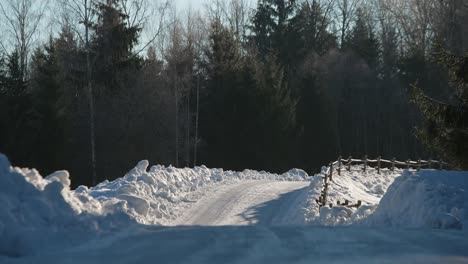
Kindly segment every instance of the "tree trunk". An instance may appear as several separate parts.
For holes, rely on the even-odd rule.
[[[179,163],[178,156],[179,158],[178,148],[179,144],[178,125],[178,100],[177,73],[176,67],[175,66],[174,79],[174,85],[175,105],[175,163],[176,167],[179,167]]]
[[[190,167],[190,128],[191,124],[190,111],[190,97],[191,87],[191,83],[189,85],[190,88],[187,94],[187,122],[186,141],[186,166],[189,167]],[[189,81],[191,82],[191,80]]]
[[[197,75],[197,81],[196,100],[196,111],[195,130],[194,149],[194,168],[197,164],[198,137],[199,119],[199,86],[200,84],[199,75]]]
[[[89,99],[90,121],[90,132],[91,154],[92,180],[92,184],[94,187],[97,183],[96,166],[95,139],[95,127],[94,104],[94,100],[92,83],[91,76],[90,48],[89,41],[89,31],[90,23],[89,19],[88,0],[85,0],[85,22],[84,20],[85,28],[86,61],[87,81],[87,86]]]

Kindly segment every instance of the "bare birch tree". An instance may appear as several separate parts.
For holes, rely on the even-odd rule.
[[[363,0],[336,0],[334,8],[335,12],[334,17],[337,24],[337,29],[339,33],[340,43],[342,49],[347,35],[352,26],[352,25],[356,18],[358,13],[359,8],[363,5]]]
[[[379,4],[391,15],[394,22],[398,29],[405,48],[419,51],[423,54],[426,54],[429,50],[430,44],[433,39],[434,34],[432,27],[432,22],[436,0],[410,0],[406,1],[392,0],[384,0]]]
[[[2,0],[0,3],[0,10],[5,22],[5,30],[12,38],[14,40],[12,44],[17,51],[19,55],[21,71],[23,75],[23,79],[26,79],[29,54],[31,47],[36,39],[39,28],[44,17],[47,6],[47,1],[19,0]],[[3,42],[2,44],[3,48],[5,49]]]

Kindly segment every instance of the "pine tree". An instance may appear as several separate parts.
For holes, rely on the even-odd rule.
[[[441,50],[439,46],[435,54],[438,62],[446,66],[450,73],[450,86],[454,89],[453,96],[453,101],[448,103],[441,102],[429,97],[416,85],[413,86],[414,97],[414,101],[424,116],[425,122],[418,130],[418,138],[430,148],[438,153],[455,168],[466,170],[468,169],[468,74],[468,53],[462,57],[456,56],[448,52]]]

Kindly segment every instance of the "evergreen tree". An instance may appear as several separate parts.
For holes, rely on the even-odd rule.
[[[217,167],[221,166],[234,167],[241,164],[237,161],[242,157],[231,157],[230,153],[237,151],[226,151],[226,149],[235,148],[240,145],[239,138],[236,137],[236,127],[239,123],[238,119],[246,118],[236,114],[236,109],[242,109],[242,103],[238,97],[240,88],[238,74],[241,62],[241,57],[232,33],[222,25],[218,20],[212,23],[209,39],[209,48],[205,51],[206,61],[201,63],[206,73],[206,97],[201,100],[201,123],[206,125],[201,127],[201,134],[207,141],[207,152],[209,156],[210,163]]]
[[[363,9],[358,9],[357,14],[357,20],[355,25],[352,31],[348,37],[346,42],[343,46],[351,49],[363,59],[364,59],[371,69],[376,69],[378,65],[379,55],[379,44],[374,32],[371,26],[367,16]]]
[[[8,57],[7,68],[7,76],[5,84],[6,86],[6,92],[9,96],[14,97],[21,97],[26,95],[27,91],[26,92],[27,87],[23,77],[24,77],[24,72],[20,64],[20,58],[19,54],[16,50]]]
[[[262,160],[259,168],[270,168],[275,171],[282,171],[288,169],[288,164],[294,160],[291,155],[295,142],[296,116],[296,108],[297,102],[292,96],[285,75],[283,67],[277,64],[274,57],[270,57],[264,62],[258,62],[255,69],[256,75],[256,79],[253,102],[256,108],[254,118],[257,127],[256,132],[255,143],[250,146],[254,148],[257,147],[256,156],[256,160]]]
[[[94,78],[98,85],[102,85],[109,91],[115,91],[122,87],[122,80],[129,76],[127,69],[132,69],[139,66],[140,60],[132,52],[133,48],[138,44],[138,39],[141,28],[127,25],[127,18],[121,7],[121,0],[107,0],[104,2],[99,2],[96,4],[95,11],[98,15],[98,19],[97,23],[94,27],[95,35],[92,44],[92,49],[95,57],[94,70]]]
[[[311,52],[319,55],[323,55],[331,49],[337,46],[336,37],[331,33],[328,30],[330,26],[330,19],[323,14],[322,6],[315,0],[310,3],[306,1],[300,7],[296,15],[291,21],[291,28],[294,33],[298,35],[298,48],[301,52],[298,54],[300,55],[297,59],[301,60]]]
[[[35,126],[38,132],[35,136],[36,137],[35,152],[36,156],[34,160],[40,164],[38,168],[45,168],[46,171],[58,168],[60,154],[59,149],[63,142],[63,130],[64,124],[62,120],[64,115],[63,111],[60,107],[64,88],[59,82],[59,67],[57,61],[56,43],[51,37],[46,45],[42,48],[38,48],[34,53],[32,59],[32,69],[30,83],[32,90],[32,101],[35,115],[34,120]]]
[[[382,62],[381,73],[383,74],[383,78],[388,81],[397,77],[398,69],[399,56],[398,52],[397,33],[395,27],[387,28],[382,32],[382,54],[381,52]]]
[[[7,82],[7,73],[6,58],[4,54],[1,54],[0,57],[0,151],[6,151],[6,146],[4,141],[7,137],[8,133],[7,132],[7,124],[6,120],[8,119],[8,109],[9,109],[6,84]]]
[[[24,80],[24,73],[21,66],[19,53],[15,50],[8,56],[6,64],[6,76],[3,77],[4,80],[3,85],[2,100],[6,109],[4,118],[0,129],[4,129],[5,137],[0,138],[0,149],[6,153],[10,154],[10,159],[18,164],[25,164],[30,163],[33,149],[30,148],[31,138],[28,132],[32,131],[30,122],[32,113],[30,95],[27,88],[27,84]]]
[[[210,48],[206,54],[208,60],[203,64],[207,74],[206,87],[206,97],[202,99],[201,123],[206,125],[201,126],[201,136],[207,140],[206,153],[209,153],[209,165],[233,169],[241,169],[245,168],[262,169],[267,168],[271,170],[278,171],[286,169],[290,157],[288,154],[294,140],[293,130],[295,123],[295,103],[290,94],[284,76],[282,68],[274,62],[274,57],[267,57],[264,62],[258,62],[256,56],[241,56],[232,32],[226,29],[218,23],[214,23],[210,37]]]
[[[448,52],[438,50],[435,55],[438,61],[447,67],[450,73],[451,86],[454,88],[453,97],[453,101],[446,103],[438,101],[425,95],[423,91],[415,85],[413,86],[414,96],[414,101],[421,111],[424,117],[424,123],[418,130],[418,138],[430,148],[438,153],[455,168],[466,170],[468,169],[468,69],[468,53],[461,57],[452,54]]]
[[[0,54],[0,94],[2,99],[6,97],[5,96],[7,92],[7,70],[6,59],[4,54]]]
[[[294,46],[297,42],[295,38],[299,37],[293,32],[290,23],[294,16],[297,8],[296,0],[260,0],[252,20],[253,41],[261,59],[265,59],[271,54],[275,54],[280,62],[281,66],[288,67],[291,63],[295,53]]]
[[[250,39],[254,42],[253,44],[261,57],[265,57],[268,53],[272,51],[273,45],[272,35],[274,31],[275,26],[275,22],[273,19],[273,15],[274,11],[271,6],[267,2],[263,1],[258,1],[258,5],[254,15],[253,20],[252,31],[254,32],[254,36]]]

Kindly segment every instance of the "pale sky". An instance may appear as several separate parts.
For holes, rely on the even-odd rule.
[[[179,10],[180,9],[184,9],[190,6],[195,9],[197,9],[203,7],[203,3],[207,2],[205,1],[207,0],[174,0]]]

